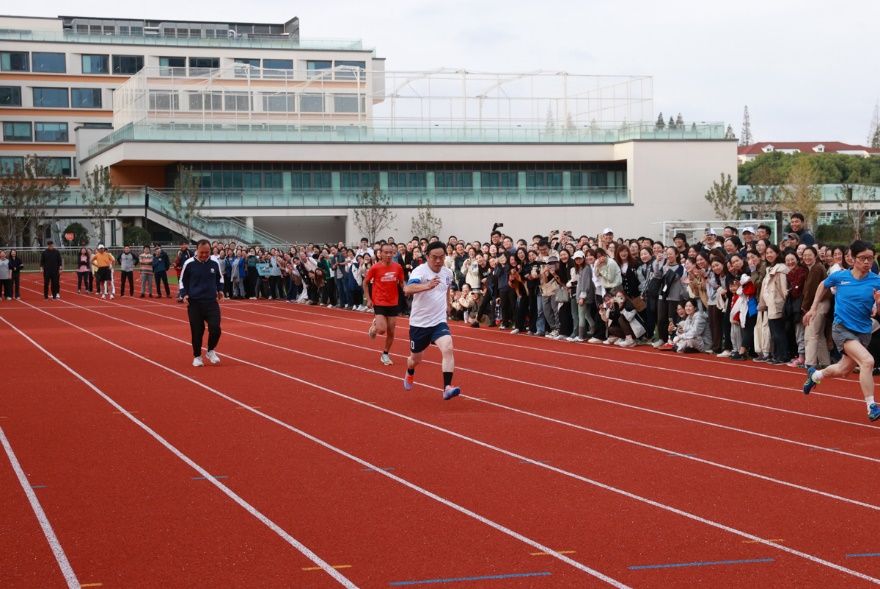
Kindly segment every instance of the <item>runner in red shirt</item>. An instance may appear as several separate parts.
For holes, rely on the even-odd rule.
[[[385,344],[380,360],[385,366],[393,364],[389,354],[394,339],[396,320],[400,306],[399,293],[405,284],[403,268],[398,264],[391,261],[394,251],[393,245],[383,244],[380,250],[380,261],[371,266],[364,280],[364,293],[367,307],[374,309],[375,317],[368,334],[371,339],[375,339],[377,335],[385,335]]]

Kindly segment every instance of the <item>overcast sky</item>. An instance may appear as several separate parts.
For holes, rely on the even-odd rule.
[[[874,107],[880,95],[880,0],[854,0],[838,4],[816,0],[741,0],[734,2],[683,0],[566,0],[325,0],[294,3],[269,0],[246,2],[153,0],[149,3],[120,4],[106,0],[42,0],[27,10],[15,11],[10,5],[2,12],[42,16],[68,14],[158,19],[281,22],[298,15],[302,38],[359,38],[387,59],[387,69],[427,69],[451,67],[482,71],[564,70],[583,74],[642,74],[654,76],[654,110],[668,116],[681,112],[685,119],[729,122],[739,136],[744,105],[749,105],[754,140],[840,140],[853,143],[865,143]]]

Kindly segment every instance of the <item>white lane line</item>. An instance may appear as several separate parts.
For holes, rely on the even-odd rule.
[[[585,483],[703,524],[724,531],[854,577],[880,585],[879,579],[807,553],[765,539],[758,536],[607,484],[539,461],[465,435],[374,404],[329,388],[256,363],[231,356],[226,356],[235,361],[282,377],[350,401],[448,435],[475,445]],[[373,469],[377,466],[349,454],[260,411],[249,409],[250,411],[339,453]],[[137,324],[93,311],[88,311],[179,342],[185,346],[191,346],[191,343]],[[55,318],[107,343],[154,364],[161,365],[131,352],[120,346],[65,320]],[[242,403],[178,372],[179,376],[234,403],[247,407]],[[588,567],[570,559],[546,547],[541,547],[542,551],[552,553],[556,558],[583,570]],[[421,492],[430,493],[386,471],[378,471],[380,475],[391,478]],[[450,507],[456,506],[465,513],[466,509],[448,501]],[[265,345],[269,344],[245,337],[244,339]],[[437,497],[442,502],[447,505],[447,500]]]
[[[632,361],[584,353],[576,353],[544,347],[533,347],[510,343],[497,339],[488,340],[462,334],[461,329],[455,328],[455,338],[521,349],[531,352],[545,352],[554,356],[562,355],[578,359],[587,358],[632,366]],[[720,376],[713,373],[709,374],[651,364],[639,364],[642,368],[676,373],[703,378],[710,378],[714,380],[726,380],[738,385],[752,385],[766,389],[776,389],[788,392],[802,393],[801,389],[797,388]],[[283,308],[293,312],[335,319],[333,314],[308,310],[302,307],[290,305]],[[744,366],[794,377],[801,377],[798,373],[753,365],[756,363],[748,362],[732,366]],[[812,395],[862,404],[863,400],[858,398],[827,393],[813,392]],[[731,366],[727,363],[699,358],[690,355],[686,358],[675,358],[687,362],[697,361],[711,363],[716,367]],[[635,348],[615,350],[625,354],[632,353],[649,354],[656,360],[657,354]],[[364,325],[368,325],[357,316],[351,317],[346,316],[341,319]],[[258,305],[250,302],[239,302],[236,306],[258,307]],[[577,348],[586,351],[597,348],[594,344]],[[484,332],[499,335],[501,333],[485,329]],[[534,338],[540,340],[545,338]]]
[[[80,584],[61,544],[54,532],[53,528],[29,482],[1,426],[0,428],[0,440],[21,487],[25,494],[44,534],[68,587],[72,589],[78,589]]]
[[[283,421],[256,409],[218,390],[100,336],[69,321],[56,317],[37,307],[32,308],[120,350],[154,366],[162,371],[170,373],[273,423],[299,435],[329,450],[376,472],[475,520],[536,549],[550,554],[565,563],[619,589],[630,589],[626,585],[584,564],[574,560],[534,540],[396,475]],[[94,385],[56,358],[10,323],[11,327],[121,411],[126,411]],[[309,559],[339,580],[343,579],[348,587],[354,587],[347,579],[293,538],[286,535],[314,557]],[[180,458],[195,468],[203,476],[219,488],[228,490],[229,497],[239,497],[206,471],[180,453]],[[311,387],[351,400],[355,399],[328,388],[266,368],[264,369]],[[127,416],[175,453],[179,452],[150,428],[126,412]],[[249,366],[260,367],[256,364],[230,356],[225,357]],[[276,526],[272,530],[286,534],[280,527]],[[186,341],[166,335],[170,339],[184,343]],[[156,333],[152,330],[128,323],[135,327]],[[241,498],[242,506],[249,505]],[[265,522],[273,523],[264,516]],[[258,513],[255,508],[250,507],[254,513]],[[3,322],[9,322],[0,317]]]
[[[693,454],[683,453],[574,423],[516,408],[482,398],[463,394],[462,397],[531,417],[593,434],[672,456],[683,458],[699,463],[780,485],[880,512],[880,506],[772,477],[766,475],[701,458]],[[375,370],[333,359],[298,351],[275,344],[264,344],[273,347],[301,355],[388,378],[397,381],[399,377]],[[330,339],[253,322],[244,322],[226,315],[226,319],[245,323],[247,325],[281,331],[369,352],[374,352],[373,348]],[[436,388],[417,381],[416,385],[432,390]],[[459,367],[459,369],[489,377],[495,375],[487,375]],[[506,378],[519,384],[537,386],[533,384]],[[247,339],[239,334],[226,332],[227,335]],[[440,365],[436,361],[422,361],[429,364]],[[390,353],[395,356],[405,359],[405,355]]]
[[[560,388],[533,382],[528,382],[492,373],[457,366],[456,370],[472,373],[480,376],[533,387],[571,396],[597,401],[608,404],[672,418],[716,428],[803,447],[816,451],[822,451],[876,463],[880,463],[880,459],[868,456],[843,451],[838,448],[831,448],[764,433],[744,429],[657,410]],[[227,316],[227,318],[247,325],[252,325],[345,346],[374,351],[374,348],[363,347],[302,332],[289,330],[268,325],[255,323]],[[266,342],[231,333],[229,335],[290,351],[292,350]],[[186,322],[148,311],[141,311],[168,320]],[[235,309],[240,311],[272,318],[277,316]],[[334,328],[362,334],[364,332],[335,326]],[[315,324],[297,319],[289,320],[305,323],[311,327]],[[473,355],[488,356],[482,353],[468,352]],[[320,356],[312,356],[318,359],[332,361]],[[393,355],[403,358],[407,356],[395,353]],[[425,360],[424,363],[439,364],[436,362]],[[369,370],[361,367],[349,366],[362,370]],[[309,355],[305,352],[296,351],[302,355]],[[456,348],[456,352],[463,351]]]
[[[134,416],[90,381],[47,350],[28,335],[3,317],[0,319],[36,348],[102,398],[172,453],[179,459],[197,472],[251,515],[266,526],[312,562],[321,568],[341,585],[349,589],[356,589],[357,586],[327,563],[316,554],[220,481],[151,428]],[[32,307],[45,314],[52,315],[36,307]]]

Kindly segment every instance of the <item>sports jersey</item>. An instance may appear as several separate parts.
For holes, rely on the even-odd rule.
[[[398,283],[404,279],[403,267],[393,261],[389,265],[379,263],[372,265],[368,271],[364,280],[365,285],[372,281],[372,288],[371,295],[374,306],[386,306],[391,307],[399,305],[398,288]]]
[[[453,273],[443,265],[438,273],[433,272],[427,264],[421,264],[412,271],[408,284],[425,284],[430,282],[436,277],[440,278],[439,284],[431,290],[419,292],[414,295],[410,316],[410,325],[416,327],[434,327],[447,321],[447,301],[448,291],[453,281]]]
[[[870,272],[860,280],[856,280],[850,270],[842,270],[832,274],[823,281],[826,288],[837,287],[835,300],[834,317],[834,323],[839,323],[851,331],[859,333],[871,333],[872,327],[871,318],[874,301],[874,290],[880,290],[880,275]]]

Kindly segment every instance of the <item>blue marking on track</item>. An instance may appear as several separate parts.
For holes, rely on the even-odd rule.
[[[224,479],[228,478],[228,475],[211,475],[213,478],[218,479]],[[192,477],[192,480],[207,480],[207,478],[205,477],[200,476],[198,477]]]
[[[714,561],[702,561],[683,563],[655,564],[653,565],[638,565],[628,566],[629,570],[663,569],[670,568],[678,568],[693,567],[726,565],[749,564],[769,563],[774,562],[774,558],[761,558],[759,559],[736,560]]]
[[[543,577],[550,576],[551,572],[532,572],[530,573],[519,573],[479,576],[452,578],[444,578],[408,581],[397,581],[388,583],[391,586],[409,586],[425,584],[435,584],[476,581],[489,580],[498,580],[529,577]]]
[[[880,551],[875,553],[855,553],[846,555],[847,558],[861,558],[880,557]]]

